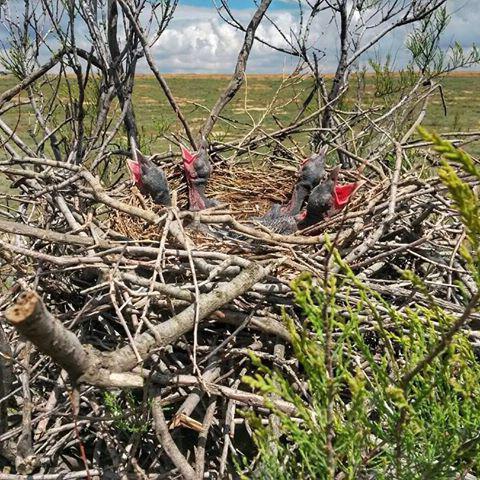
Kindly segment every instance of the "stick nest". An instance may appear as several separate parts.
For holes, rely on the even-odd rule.
[[[420,179],[415,175],[401,176],[394,189],[389,180],[370,175],[346,210],[305,232],[283,237],[273,234],[247,219],[263,214],[273,202],[284,203],[290,195],[296,176],[286,169],[262,170],[240,165],[215,169],[207,195],[219,199],[226,206],[209,212],[189,213],[184,210],[187,200],[178,167],[167,168],[172,187],[177,190],[177,208],[165,209],[152,204],[126,181],[114,189],[104,189],[97,180],[74,169],[53,169],[62,181],[62,189],[54,190],[45,175],[34,182],[19,183],[22,189],[10,206],[13,213],[3,217],[3,250],[0,268],[2,280],[13,287],[1,297],[2,309],[12,304],[23,289],[37,290],[49,312],[78,337],[82,343],[107,354],[124,347],[140,358],[133,372],[155,372],[162,387],[161,401],[173,440],[190,462],[199,448],[199,431],[209,431],[204,466],[209,475],[234,475],[233,463],[225,461],[233,450],[253,458],[251,431],[240,411],[249,409],[268,416],[268,408],[240,380],[247,373],[256,373],[249,356],[254,351],[266,364],[277,368],[302,389],[302,375],[290,346],[290,334],[283,321],[285,312],[299,326],[305,319],[295,306],[288,283],[304,270],[322,279],[326,268],[342,276],[342,270],[330,261],[324,233],[363,282],[400,308],[431,301],[403,278],[400,270],[411,269],[428,285],[437,303],[455,314],[463,310],[462,292],[455,286],[457,279],[475,288],[459,252],[463,239],[463,226],[453,213],[444,187],[435,179]],[[9,392],[0,392],[9,410],[3,410],[0,434],[5,462],[21,464],[24,472],[78,472],[87,471],[101,479],[110,472],[136,470],[161,478],[176,478],[178,472],[158,440],[151,418],[149,396],[140,390],[116,389],[110,393],[101,388],[82,386],[74,393],[65,373],[46,355],[25,344],[12,327],[5,327],[4,359],[14,356],[16,363],[1,361]],[[136,343],[142,334],[164,335],[163,325],[182,312],[191,328],[168,331],[169,342],[140,355]],[[232,292],[228,289],[253,262],[267,272],[252,286]],[[213,291],[216,298],[233,297],[211,313],[207,308],[188,317],[187,309]],[[359,301],[354,292],[342,292],[348,317],[348,302]],[[26,449],[18,451],[19,438],[32,438]],[[365,318],[365,328],[375,332],[375,318]],[[11,224],[27,228],[20,237]],[[384,347],[373,339],[372,349],[377,352]],[[80,414],[72,423],[72,410]],[[209,409],[216,398],[213,417]]]

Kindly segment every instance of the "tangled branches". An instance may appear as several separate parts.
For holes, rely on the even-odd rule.
[[[23,178],[24,198],[31,198],[21,216],[1,221],[3,257],[12,265],[3,278],[18,278],[15,289],[2,298],[2,306],[14,304],[4,315],[13,327],[5,331],[12,351],[1,358],[7,394],[3,401],[20,409],[21,425],[10,415],[3,415],[2,452],[26,472],[40,466],[46,471],[80,469],[97,472],[137,470],[155,474],[178,471],[187,478],[195,478],[199,471],[226,473],[228,452],[244,452],[248,425],[237,413],[237,406],[268,412],[264,399],[241,384],[242,375],[253,372],[249,352],[278,367],[301,389],[301,376],[289,346],[290,335],[282,321],[282,311],[302,322],[292,303],[289,282],[305,269],[319,277],[337,267],[326,262],[325,232],[365,284],[402,309],[413,303],[429,305],[433,297],[436,303],[452,312],[463,312],[463,296],[455,281],[475,287],[458,251],[464,235],[461,223],[452,217],[444,186],[436,179],[398,176],[396,182],[370,180],[370,188],[362,187],[348,209],[307,231],[289,237],[271,233],[255,224],[236,219],[234,210],[190,212],[133,204],[128,183],[109,191],[85,169],[40,159],[18,158],[3,162],[2,171]],[[407,268],[416,272],[431,289],[430,296],[403,280],[400,271]],[[44,175],[30,176],[34,181],[27,184],[29,170],[42,164]],[[276,406],[294,416],[295,406],[279,402]],[[21,387],[29,387],[32,393],[17,404]],[[12,384],[12,369],[22,368],[23,374]],[[165,456],[154,455],[159,437]],[[365,318],[365,328],[375,329],[375,319]],[[29,364],[16,356],[27,348]],[[93,454],[78,455],[77,443]],[[231,189],[225,189],[225,199],[232,201]],[[218,199],[222,200],[221,184],[216,186]],[[105,397],[104,388],[118,392]],[[476,332],[471,331],[472,341],[477,343]],[[50,188],[54,177],[59,188]],[[119,233],[120,226],[132,236]],[[169,406],[167,416],[160,411]],[[356,294],[348,293],[350,303]]]
[[[332,244],[366,286],[400,309],[434,303],[461,317],[467,296],[476,298],[477,286],[460,252],[465,236],[463,225],[453,212],[447,188],[433,173],[438,161],[421,149],[432,142],[412,138],[424,118],[429,99],[443,91],[438,79],[448,70],[478,62],[476,49],[466,56],[456,49],[453,64],[438,61],[439,35],[425,27],[444,28],[443,1],[400,1],[387,8],[380,1],[373,12],[362,11],[363,2],[299,2],[300,24],[288,33],[275,28],[286,44],[279,47],[263,37],[259,24],[269,17],[270,0],[262,0],[245,26],[223,0],[218,9],[221,16],[244,36],[232,78],[211,109],[197,104],[206,112],[198,136],[151,54],[173,17],[178,1],[146,2],[141,1],[53,2],[39,0],[37,10],[27,1],[18,15],[11,14],[19,2],[2,2],[2,20],[9,33],[9,47],[0,60],[18,82],[0,95],[0,140],[3,153],[0,172],[9,184],[0,204],[0,295],[0,462],[17,473],[0,473],[0,480],[27,475],[32,479],[117,478],[233,478],[236,460],[242,455],[249,461],[255,457],[251,427],[243,412],[255,412],[264,424],[272,421],[279,410],[298,422],[298,406],[275,395],[260,395],[242,381],[257,370],[251,353],[282,373],[298,393],[308,396],[304,373],[292,350],[292,334],[284,323],[285,314],[300,328],[306,317],[294,302],[289,283],[306,270],[318,281],[329,274],[344,275],[329,253]],[[283,203],[290,194],[297,162],[328,145],[330,164],[342,164],[341,179],[362,184],[346,209],[292,236],[273,233],[254,220],[274,202]],[[167,149],[154,159],[165,171],[172,193],[172,207],[154,205],[124,178],[124,158],[137,159],[137,150],[149,150],[133,100],[137,64],[144,58],[177,121],[162,133]],[[254,40],[301,60],[290,76],[285,76],[258,118],[249,108],[245,89],[244,119],[227,118],[226,107],[245,84],[245,70]],[[385,67],[375,69],[373,100],[366,92],[364,71],[354,71],[363,54],[397,27],[419,24],[411,38],[412,66],[398,76]],[[220,201],[220,206],[196,212],[186,210],[185,184],[174,151],[187,144],[208,152],[215,167],[207,193]],[[312,42],[315,19],[324,11],[329,25],[338,25],[340,58],[331,83],[320,69],[321,51]],[[346,288],[337,292],[347,317],[350,302],[361,303],[360,293]],[[374,339],[379,320],[366,314],[361,327],[372,334],[373,349],[382,348]],[[471,313],[471,329],[461,326],[477,348],[479,314]],[[223,122],[233,127],[235,139],[220,138],[216,127]],[[402,270],[413,270],[428,290],[405,280]],[[455,144],[478,139],[478,133],[452,134]],[[359,82],[355,100],[348,96],[352,75]],[[290,119],[276,114],[286,107],[295,109]],[[88,50],[78,41],[81,27],[86,33]],[[479,178],[466,178],[475,187]]]

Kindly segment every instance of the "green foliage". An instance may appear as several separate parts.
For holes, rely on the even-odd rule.
[[[404,277],[431,300],[428,306],[418,305],[400,309],[363,284],[335,251],[331,250],[341,274],[317,281],[307,274],[292,283],[296,301],[306,319],[301,328],[290,319],[286,319],[292,338],[292,344],[306,387],[300,391],[281,371],[262,365],[257,359],[258,373],[243,380],[267,399],[280,398],[295,405],[297,412],[292,418],[268,403],[274,413],[270,425],[262,425],[258,417],[249,416],[259,454],[259,461],[248,477],[285,480],[296,479],[455,479],[468,471],[476,475],[480,474],[480,450],[478,430],[480,423],[480,364],[467,335],[461,332],[451,336],[447,334],[458,317],[435,304],[428,294],[428,287],[411,272],[405,272]],[[480,179],[480,170],[467,154],[436,136],[421,130],[422,134],[443,157],[439,174],[465,227],[468,241],[463,248],[463,254],[480,286],[479,243],[480,233],[479,198],[456,172],[453,163],[468,174]]]
[[[11,48],[7,51],[0,52],[0,65],[13,74],[16,78],[21,79],[25,78],[28,73],[26,69],[27,58],[23,49],[24,48],[18,48],[19,45],[13,44]]]
[[[144,433],[148,431],[148,423],[141,413],[142,408],[142,403],[137,400],[131,391],[127,391],[122,393],[109,392],[107,391],[103,393],[104,403],[107,413],[113,417],[113,426],[127,434],[140,433]],[[144,410],[148,410],[149,408],[143,409]]]
[[[462,245],[460,252],[465,259],[471,272],[476,279],[476,283],[480,286],[480,203],[477,195],[469,184],[461,179],[452,165],[458,165],[467,174],[473,177],[477,180],[480,180],[480,168],[476,165],[471,156],[464,151],[455,147],[449,142],[442,139],[437,135],[420,128],[420,133],[425,140],[433,143],[433,149],[442,155],[439,171],[439,175],[443,183],[447,186],[450,195],[465,227],[467,242]]]
[[[374,59],[369,59],[369,64],[373,71],[373,80],[375,88],[374,93],[375,96],[391,101],[392,95],[397,94],[403,94],[407,89],[411,87],[418,81],[419,75],[413,68],[412,65],[407,65],[406,69],[399,69],[394,66],[391,56],[388,54],[384,62],[380,58]]]
[[[480,63],[480,52],[474,43],[472,47],[467,53],[457,41],[446,50],[440,49],[440,39],[450,21],[450,17],[447,13],[445,6],[436,10],[422,20],[409,36],[406,43],[406,47],[411,53],[413,62],[423,74],[431,77],[463,68]]]

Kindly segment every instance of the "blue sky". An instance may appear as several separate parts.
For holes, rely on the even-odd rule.
[[[273,0],[269,8],[270,11],[281,10],[296,10],[296,3],[288,0]],[[228,3],[232,9],[241,10],[246,10],[254,8],[256,4],[253,0],[230,0]],[[183,6],[187,6],[202,7],[210,8],[215,4],[210,0],[180,0],[179,4]]]

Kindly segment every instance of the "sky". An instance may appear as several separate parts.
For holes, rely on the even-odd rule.
[[[245,34],[222,20],[214,7],[215,0],[180,0],[173,19],[158,41],[152,47],[152,54],[161,73],[232,73]],[[468,50],[474,42],[480,45],[480,0],[447,0],[447,6],[452,19],[443,36],[441,46],[446,48],[455,41]],[[282,35],[289,37],[295,34],[299,26],[298,1],[306,4],[307,0],[273,0],[267,14],[257,31],[259,37],[278,47],[287,46]],[[335,71],[338,58],[338,34],[336,21],[329,12],[320,12],[311,27],[309,47],[318,47],[320,72],[327,73]],[[247,73],[282,73],[291,71],[297,63],[296,58],[274,50],[256,41],[248,62]],[[369,58],[385,59],[388,54],[394,61],[394,68],[402,68],[410,58],[404,44],[412,28],[408,27],[396,30],[387,35],[376,47],[360,58],[360,65],[368,65]],[[234,15],[243,25],[247,25],[255,9],[255,0],[229,0],[228,3]],[[12,16],[18,18],[20,25],[24,1],[11,0],[5,4]],[[79,45],[89,50],[88,31],[80,18],[77,24]],[[0,43],[8,49],[8,33],[2,25],[2,19],[0,14]],[[364,44],[375,35],[376,29],[369,29],[361,40]],[[137,67],[140,72],[149,72],[148,65],[142,60]],[[360,25],[360,16],[355,13],[352,24]],[[55,50],[56,45],[50,44],[51,49]],[[45,51],[46,58],[51,52]]]
[[[162,72],[211,73],[224,73],[231,72],[243,40],[243,33],[226,24],[220,18],[211,0],[180,0],[175,16],[168,29],[153,48],[155,57]],[[456,40],[467,50],[474,43],[480,44],[480,0],[448,0],[447,5],[452,17],[442,40],[442,45],[445,49]],[[272,21],[264,20],[258,30],[259,36],[278,46],[284,45],[283,39],[272,24],[274,21],[288,37],[298,23],[298,13],[297,0],[273,0],[267,14]],[[336,26],[329,16],[320,14],[312,29],[312,42],[325,53],[320,62],[322,71],[327,72],[334,71],[338,57],[338,38]],[[252,50],[247,69],[248,73],[280,73],[291,70],[296,62],[293,58],[274,51],[256,42]],[[408,58],[408,53],[404,47],[406,38],[411,29],[405,28],[390,34],[373,50],[369,53],[369,57],[384,58],[389,53],[396,63],[397,68],[404,66]],[[230,0],[229,4],[236,16],[246,25],[253,11],[254,2],[250,0]],[[362,63],[368,62],[368,56],[363,56]]]

